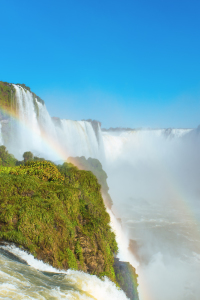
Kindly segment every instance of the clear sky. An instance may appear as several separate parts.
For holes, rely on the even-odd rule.
[[[103,127],[117,126],[128,127],[197,127],[200,123],[200,0],[194,0],[114,0],[9,0],[1,0],[0,5],[0,80],[15,83],[25,83],[44,100],[51,116],[57,116],[68,119],[85,119],[90,118],[100,120]]]

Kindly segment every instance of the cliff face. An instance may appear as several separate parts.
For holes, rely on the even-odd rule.
[[[130,263],[121,261],[117,258],[115,258],[114,263],[114,268],[116,276],[116,280],[121,288],[122,288],[130,300],[139,300],[138,296],[137,287],[138,286],[137,281],[137,277],[135,268],[132,267]]]
[[[5,144],[9,144],[9,142],[12,138],[12,127],[10,114],[16,116],[18,113],[18,107],[16,95],[16,91],[13,85],[13,84],[5,82],[0,81],[0,113],[1,131],[3,138]],[[34,100],[34,104],[36,113],[38,113],[38,102],[44,104],[44,101],[34,93],[24,84],[16,84],[19,86],[24,89],[25,92],[29,91],[32,95]]]
[[[81,170],[85,170],[90,171],[96,176],[98,181],[101,186],[101,192],[103,196],[105,203],[108,208],[111,208],[113,203],[112,204],[112,200],[108,192],[109,190],[109,188],[107,184],[107,175],[105,171],[103,169],[101,164],[98,159],[90,158],[86,159],[86,158],[82,156],[83,157],[70,157],[68,158],[68,162],[69,162],[76,166]]]
[[[99,128],[101,128],[101,122],[96,120],[88,119],[84,120],[83,118],[83,121],[87,121],[90,122],[94,130],[95,134],[97,138],[98,141],[99,139]]]
[[[0,242],[10,241],[34,254],[37,258],[45,261],[58,268],[81,270],[101,277],[105,275],[119,285],[127,293],[126,286],[119,281],[120,273],[114,260],[114,255],[117,251],[115,236],[111,231],[109,224],[110,220],[105,208],[101,195],[102,194],[106,205],[111,209],[112,201],[108,192],[107,177],[100,162],[96,159],[82,157],[70,158],[69,162],[57,167],[53,164],[34,157],[35,162],[29,162],[25,165],[15,166],[22,164],[6,151],[5,147],[1,145],[0,150]],[[11,132],[10,112],[17,113],[16,92],[12,84],[0,82],[0,121],[2,126],[1,130],[4,143],[12,139]],[[24,84],[16,84],[23,88],[25,94],[31,92],[34,97],[34,102],[45,103]],[[100,122],[89,120],[98,139]],[[53,122],[59,126],[60,118],[53,118]],[[39,104],[34,103],[36,112]]]
[[[116,282],[115,273],[113,268],[114,258],[113,253],[117,251],[117,246],[114,233],[111,230],[109,224],[110,219],[105,209],[100,191],[100,187],[94,175],[90,172],[79,170],[75,167],[65,163],[59,173],[57,167],[49,162],[43,162],[28,162],[25,166],[13,167],[0,167],[0,235],[1,241],[8,241],[13,242],[23,247],[33,253],[37,258],[45,261],[58,268],[69,269],[82,270],[101,277],[106,275],[112,280]]]
[[[6,111],[10,111],[14,103],[15,95],[15,91],[14,87],[10,84],[5,82],[0,81],[0,117],[0,122],[1,120],[5,120],[9,117],[6,115]]]
[[[113,267],[115,272],[116,280],[118,284],[125,293],[130,300],[139,300],[138,296],[137,287],[138,286],[137,281],[137,277],[136,270],[132,267],[130,263],[121,261],[115,257]],[[111,198],[108,192],[109,188],[107,184],[107,176],[106,172],[102,168],[101,163],[96,159],[90,158],[86,159],[85,157],[69,157],[68,162],[72,163],[82,170],[88,170],[92,172],[96,176],[98,181],[101,186],[101,192],[103,196],[104,201],[107,207],[111,208],[113,203]]]

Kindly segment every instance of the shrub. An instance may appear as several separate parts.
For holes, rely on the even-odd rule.
[[[17,243],[35,255],[38,259],[42,259],[57,268],[71,268],[84,271],[100,276],[107,275],[111,280],[116,281],[113,269],[114,258],[113,253],[117,253],[117,244],[115,240],[115,236],[111,229],[109,224],[110,218],[106,211],[100,191],[101,188],[95,176],[89,171],[85,171],[79,170],[71,164],[66,163],[60,168],[63,170],[62,175],[54,164],[46,161],[28,161],[23,165],[12,167],[0,167],[0,239]]]
[[[3,144],[1,147],[0,145],[0,164],[3,166],[15,166],[17,161],[11,153],[10,155]]]
[[[34,157],[32,153],[33,152],[27,151],[29,152],[24,152],[23,156],[25,164],[27,161],[29,161],[33,160],[33,156]]]

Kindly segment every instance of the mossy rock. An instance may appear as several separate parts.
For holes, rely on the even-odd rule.
[[[117,258],[115,258],[114,261],[114,269],[116,277],[116,280],[119,285],[124,292],[126,293],[127,297],[131,300],[139,300],[137,288],[138,287],[136,270],[132,266],[129,262],[125,262],[121,261]]]
[[[17,110],[16,97],[15,98],[16,92],[14,86],[10,83],[0,81],[0,120],[3,119],[8,119],[10,114],[17,114]],[[37,102],[40,102],[43,106],[44,105],[44,101],[38,96],[35,93],[31,92],[30,88],[28,87],[24,84],[16,84],[21,87],[26,91],[28,91],[32,93],[33,97],[34,105],[37,115],[38,115],[39,111]]]
[[[30,87],[29,87],[24,84],[17,83],[16,85],[21,86],[26,92],[26,90],[30,92],[31,93],[32,93],[34,100],[36,98],[38,102],[40,102],[43,106],[44,104],[44,100],[41,99],[41,98],[31,91]]]
[[[5,118],[6,116],[6,111],[10,111],[11,110],[15,100],[15,90],[12,84],[8,84],[10,83],[0,81],[0,109],[1,107],[0,115],[0,119]]]
[[[57,268],[65,269],[72,268],[76,270],[82,270],[100,277],[105,276],[109,277],[112,281],[116,282],[114,269],[113,270],[114,254],[118,251],[115,235],[111,230],[109,223],[110,219],[104,205],[100,190],[101,188],[96,178],[91,172],[80,170],[69,164],[65,167],[65,171],[61,174],[56,166],[49,162],[37,162],[31,161],[22,166],[8,168],[4,167],[0,167],[0,237],[1,241],[9,241],[25,248],[37,257]]]
[[[109,194],[109,188],[107,182],[107,175],[105,171],[104,171],[100,162],[98,159],[95,159],[90,157],[87,159],[83,156],[81,157],[69,157],[67,161],[78,167],[81,170],[86,170],[90,171],[96,176],[98,181],[101,186],[101,192],[103,196],[105,203],[108,208],[111,208],[113,204],[112,200]],[[63,167],[64,169],[64,163],[63,166],[58,169],[62,170]]]

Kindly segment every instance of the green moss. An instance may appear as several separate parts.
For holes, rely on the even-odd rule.
[[[81,265],[83,266],[84,262],[83,251],[80,245],[79,241],[77,241],[75,248],[75,252],[79,260]]]
[[[97,177],[98,181],[101,186],[101,191],[104,197],[104,200],[106,204],[110,209],[112,205],[112,200],[108,192],[109,188],[107,184],[107,175],[105,171],[103,169],[101,164],[98,159],[90,158],[86,159],[86,158],[82,156],[83,157],[69,157],[68,159],[68,163],[70,163],[76,166],[80,169],[82,170],[86,170],[90,171]],[[63,165],[58,167],[61,172],[65,172],[64,168],[65,169],[66,167],[64,163]]]
[[[11,84],[4,82],[0,81],[0,105],[1,111],[0,116],[2,118],[8,117],[6,115],[6,111],[8,111],[12,110],[13,107],[14,109],[15,103],[15,90],[12,84]],[[4,111],[2,111],[3,108]]]
[[[9,83],[0,81],[0,107],[1,109],[0,114],[0,118],[4,119],[9,117],[8,115],[13,112],[16,113],[17,109],[15,93],[15,89],[13,85]],[[25,84],[21,84],[17,83],[17,85],[22,87],[25,91],[27,91],[31,92],[33,96],[34,106],[36,113],[37,116],[39,116],[39,111],[38,102],[39,102],[43,105],[44,105],[44,101],[38,96],[34,93],[30,91],[32,90],[27,86]]]
[[[30,87],[29,87],[24,84],[17,83],[16,85],[20,86],[24,89],[29,91],[30,93],[31,91]]]
[[[67,269],[71,268],[85,271],[100,276],[107,275],[111,280],[115,281],[115,274],[113,270],[114,255],[117,251],[117,245],[114,234],[109,226],[110,218],[105,208],[100,192],[101,188],[95,176],[90,171],[79,170],[70,164],[64,163],[62,175],[54,164],[44,161],[28,161],[25,165],[21,165],[16,167],[0,167],[0,238],[7,241],[14,242],[28,250],[35,255],[38,259],[42,259],[55,267]]]
[[[67,261],[70,269],[78,270],[76,269],[78,269],[77,262],[76,258],[73,252],[68,248],[66,249],[67,257]]]
[[[137,280],[137,275],[135,270],[131,265],[130,263],[126,262],[119,261],[118,257],[117,259],[116,257],[114,263],[114,268],[116,276],[116,280],[118,284],[124,291],[129,299],[134,300],[139,300],[138,295],[137,289],[138,285]]]
[[[41,98],[31,91],[30,87],[29,87],[24,84],[17,83],[18,86],[21,86],[24,90],[28,90],[31,94],[32,93],[34,101],[36,102],[33,104],[37,105],[36,101],[35,100],[37,100],[39,102],[44,105],[44,102]]]

